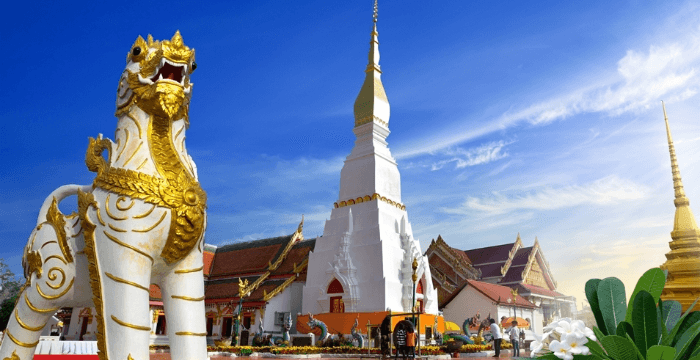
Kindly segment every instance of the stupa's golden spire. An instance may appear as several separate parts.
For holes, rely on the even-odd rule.
[[[377,26],[378,11],[377,0],[375,0],[373,11],[373,26],[371,34],[370,48],[368,56],[368,64],[365,71],[366,75],[365,80],[359,93],[354,105],[355,127],[370,123],[376,123],[388,128],[390,112],[389,104],[381,79],[381,72],[379,64],[380,59]]]
[[[696,220],[689,206],[689,201],[685,194],[678,165],[665,106],[662,102],[667,133],[675,196],[674,203],[676,208],[673,231],[671,233],[672,240],[670,244],[671,251],[666,254],[667,260],[660,268],[668,271],[667,281],[661,296],[663,300],[675,300],[680,302],[684,312],[695,300],[695,294],[700,293],[700,231],[697,226]],[[700,304],[697,304],[694,310],[700,310]]]

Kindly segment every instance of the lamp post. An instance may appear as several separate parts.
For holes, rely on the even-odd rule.
[[[514,309],[514,314],[513,321],[517,321],[517,309],[516,302],[518,294],[518,293],[517,289],[512,289],[511,292]]]
[[[415,311],[416,293],[416,288],[417,276],[416,272],[418,265],[417,259],[415,256],[412,265],[413,275],[412,273],[413,287],[413,300],[412,305],[413,309],[413,323],[415,327],[416,325]]]
[[[242,304],[244,298],[250,290],[247,289],[248,285],[248,280],[243,281],[243,280],[239,278],[239,299],[240,297],[238,311],[234,324],[234,332],[232,336],[233,340],[232,342],[234,346],[238,346],[239,338],[238,332],[240,328],[241,322]]]

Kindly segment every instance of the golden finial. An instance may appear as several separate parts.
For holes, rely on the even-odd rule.
[[[373,22],[375,23],[377,22],[378,14],[378,0],[376,0],[374,1],[373,14]]]
[[[662,106],[664,114],[664,118],[666,126],[671,162],[673,181],[675,196],[674,204],[677,206],[682,205],[688,205],[689,202],[685,195],[680,173],[679,167],[678,167],[675,149],[672,138],[668,119],[665,108],[664,102],[662,100]]]

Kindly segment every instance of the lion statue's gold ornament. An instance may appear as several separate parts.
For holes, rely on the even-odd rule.
[[[155,325],[149,315],[149,284],[158,284],[162,291],[165,313],[169,314],[167,330],[173,359],[203,359],[207,358],[204,300],[202,244],[206,225],[206,195],[197,181],[197,169],[185,147],[185,130],[189,127],[188,111],[192,87],[190,76],[196,68],[194,49],[186,47],[180,34],[176,32],[170,40],[156,41],[149,35],[146,41],[139,36],[126,57],[127,64],[119,82],[116,105],[117,127],[114,141],[102,137],[90,138],[86,158],[87,168],[97,174],[92,185],[65,185],[54,191],[42,205],[37,224],[25,248],[23,260],[26,281],[5,333],[5,340],[0,348],[0,358],[31,360],[44,324],[61,307],[96,307],[97,335],[100,360],[147,360],[149,356],[149,336]],[[78,213],[64,216],[57,205],[70,195],[78,195]]]

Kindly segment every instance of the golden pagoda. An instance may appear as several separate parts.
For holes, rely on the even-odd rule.
[[[676,208],[673,232],[671,232],[672,240],[670,244],[671,251],[666,254],[667,260],[660,268],[668,271],[667,280],[661,296],[662,300],[675,300],[681,303],[683,311],[687,310],[700,294],[700,231],[697,226],[695,218],[689,206],[689,201],[685,194],[678,165],[665,107],[662,101],[670,154],[675,196],[674,204]],[[695,311],[700,310],[700,302],[692,309]]]

